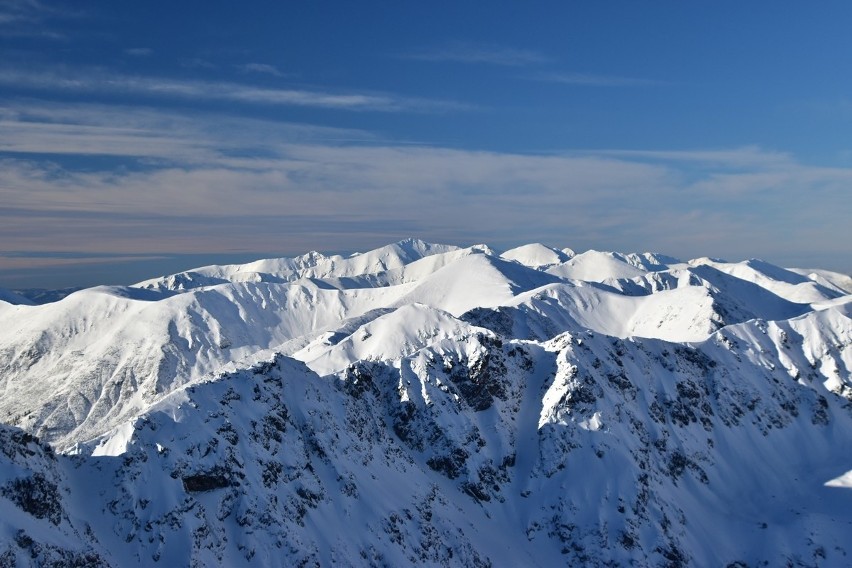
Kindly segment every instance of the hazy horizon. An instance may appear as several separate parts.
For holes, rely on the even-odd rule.
[[[501,249],[532,242],[581,250],[655,251],[685,259],[708,256],[736,261],[758,257],[781,266],[852,272],[852,146],[849,141],[852,78],[841,72],[852,53],[847,27],[852,6],[841,2],[747,6],[730,1],[712,4],[558,3],[501,6],[436,2],[425,5],[350,4],[294,5],[260,1],[245,9],[199,2],[123,4],[95,1],[73,6],[53,1],[5,0],[0,11],[0,288],[23,288],[127,283],[195,267],[318,251],[336,253],[368,250],[409,236],[462,246],[482,242]]]
[[[101,263],[98,258],[87,259],[67,258],[68,265],[57,264],[53,269],[39,267],[29,270],[20,270],[14,280],[10,280],[10,285],[0,284],[0,288],[25,290],[32,289],[58,290],[67,288],[90,287],[100,285],[128,285],[155,278],[212,265],[243,264],[266,258],[295,257],[312,251],[313,249],[276,254],[272,252],[248,253],[222,253],[175,255],[141,255],[117,261],[109,256]],[[815,263],[785,264],[762,258],[762,260],[787,268],[832,270]],[[392,243],[388,242],[378,246],[355,250],[319,250],[320,254],[348,256]],[[461,245],[485,244],[500,252],[529,243],[519,243],[497,247],[489,243],[477,243],[469,242]],[[578,254],[594,249],[584,249],[541,243],[556,249],[570,248]],[[705,255],[715,259],[731,262],[750,260],[750,258],[723,258],[712,255]],[[638,253],[648,252],[667,255],[667,251],[634,251],[623,250],[607,252]],[[458,243],[431,241],[435,244],[460,245]],[[681,257],[670,255],[685,261],[700,257]],[[62,259],[50,258],[49,263],[61,263]],[[852,271],[834,270],[843,274],[852,275]]]

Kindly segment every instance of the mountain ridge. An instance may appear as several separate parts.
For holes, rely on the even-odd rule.
[[[485,245],[463,248],[412,240],[348,258],[307,255],[298,271],[262,272],[282,280],[243,278],[245,267],[191,271],[134,286],[89,288],[45,306],[0,305],[0,436],[0,558],[15,565],[74,564],[96,566],[161,565],[554,565],[839,565],[847,559],[852,493],[841,481],[852,464],[852,301],[839,274],[796,272],[755,262],[681,261],[660,255],[590,254],[579,265],[590,280],[577,280],[559,267],[580,256],[536,244],[499,255]]]

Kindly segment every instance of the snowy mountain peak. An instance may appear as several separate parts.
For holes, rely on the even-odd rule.
[[[852,469],[852,296],[845,276],[827,271],[784,269],[755,259],[734,264],[705,258],[684,263],[663,255],[589,251],[576,255],[534,243],[499,254],[483,244],[464,248],[409,239],[350,257],[315,253],[238,265],[204,267],[126,287],[102,286],[76,292],[54,303],[37,306],[0,304],[0,390],[0,498],[0,559],[15,565],[169,566],[174,565],[622,565],[844,565],[852,550],[847,543],[852,497],[843,481]]]
[[[531,268],[540,269],[546,268],[567,261],[572,256],[560,250],[556,249],[537,243],[525,245],[511,249],[503,253],[501,257],[508,260],[513,260]]]
[[[407,255],[410,260],[444,252],[448,252],[459,248],[454,246],[430,243],[416,238],[406,238],[395,243],[394,246]]]

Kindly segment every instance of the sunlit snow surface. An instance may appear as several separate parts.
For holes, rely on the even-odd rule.
[[[228,566],[353,565],[721,565],[849,565],[852,493],[836,489],[852,487],[852,279],[819,269],[783,269],[755,259],[732,263],[709,259],[682,261],[658,254],[582,253],[532,244],[498,254],[485,245],[463,248],[407,240],[351,257],[309,254],[242,265],[204,267],[130,286],[85,289],[54,303],[34,307],[14,293],[0,293],[0,418],[0,482],[0,565]]]

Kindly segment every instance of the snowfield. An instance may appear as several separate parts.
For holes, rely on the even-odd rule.
[[[408,240],[350,257],[316,254],[237,265],[203,267],[126,287],[106,286],[77,291],[56,302],[36,306],[15,293],[0,291],[0,558],[0,566],[59,565],[96,566],[435,566],[844,566],[852,559],[852,278],[825,270],[781,268],[759,260],[731,263],[708,258],[684,261],[658,254],[560,250],[533,243],[500,254],[485,245],[464,248]]]

